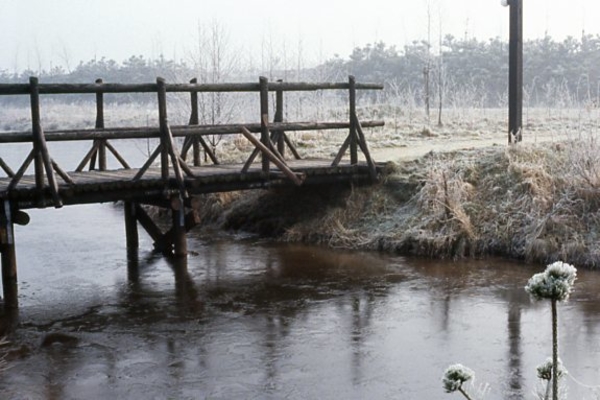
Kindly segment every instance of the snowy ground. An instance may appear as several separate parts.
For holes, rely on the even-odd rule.
[[[468,108],[458,109],[453,108],[444,110],[442,126],[438,126],[436,112],[428,120],[422,110],[383,105],[359,108],[359,119],[364,120],[385,120],[385,128],[366,129],[367,139],[376,161],[392,161],[413,159],[431,151],[439,152],[493,146],[505,146],[507,142],[507,110],[501,109]],[[585,137],[594,137],[600,132],[600,109],[594,108],[568,109],[542,108],[526,108],[523,112],[523,142],[528,143],[560,141]],[[95,104],[65,104],[53,102],[42,103],[42,124],[45,130],[85,128],[93,128],[95,120]],[[122,104],[106,104],[104,124],[108,127],[133,126],[157,126],[156,108],[152,105]],[[296,132],[289,135],[302,155],[310,157],[333,157],[347,134],[342,131],[330,132]],[[29,107],[0,107],[0,131],[29,131],[31,127]],[[343,112],[337,106],[324,111],[307,110],[302,115],[292,112],[287,113],[289,121],[344,120]],[[238,149],[245,153],[252,147],[241,136],[232,135],[219,142],[217,153],[229,157]],[[188,112],[186,107],[173,107],[169,115],[170,124],[186,124]],[[246,122],[257,122],[250,119]]]

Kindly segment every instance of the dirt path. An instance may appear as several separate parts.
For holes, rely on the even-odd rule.
[[[373,157],[377,162],[394,161],[408,161],[416,159],[430,152],[445,152],[470,149],[483,148],[494,146],[507,146],[507,139],[504,133],[499,133],[496,135],[483,137],[469,138],[454,138],[450,137],[436,138],[427,138],[411,141],[408,145],[401,147],[379,147],[375,144],[372,149]],[[531,135],[525,135],[523,139],[523,143],[545,143],[558,141],[567,139],[569,135],[558,135],[551,133],[542,134],[538,133],[535,136]]]

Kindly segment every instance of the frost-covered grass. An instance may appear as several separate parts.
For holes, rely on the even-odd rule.
[[[438,126],[435,112],[428,119],[422,109],[389,103],[364,102],[358,109],[359,120],[385,120],[385,128],[367,130],[369,144],[374,148],[408,147],[417,142],[464,139],[478,140],[493,137],[502,139],[507,136],[507,110],[469,107],[443,109],[443,125]],[[527,141],[550,139],[576,138],[583,134],[597,134],[600,128],[600,109],[583,107],[570,109],[537,108],[525,109],[523,118],[524,132]],[[344,121],[348,120],[346,100],[342,97],[321,97],[318,93],[300,97],[290,94],[286,101],[284,119],[288,121]],[[42,127],[47,130],[93,128],[95,121],[95,106],[93,102],[66,103],[42,99],[41,110]],[[200,123],[228,123],[259,122],[258,99],[243,93],[240,98],[230,96],[220,100],[221,107],[218,113],[213,112],[211,99],[205,99],[205,104],[200,104]],[[134,126],[158,126],[157,106],[150,96],[147,103],[121,103],[107,102],[105,106],[105,127]],[[31,129],[29,106],[0,106],[0,131],[27,131]],[[291,133],[300,146],[320,148],[329,141],[338,145],[345,139],[343,134],[318,133]],[[169,122],[174,125],[188,124],[190,107],[186,96],[174,95],[169,97],[168,110]],[[324,154],[329,150],[325,145]]]
[[[229,197],[219,207],[228,210],[219,218],[228,228],[261,231],[258,227],[271,223],[271,232],[285,241],[306,241],[337,247],[386,251],[397,253],[447,258],[470,256],[499,255],[540,263],[551,263],[558,260],[591,268],[600,267],[600,250],[597,245],[597,234],[600,230],[600,182],[593,179],[590,171],[600,167],[595,160],[600,149],[591,145],[588,140],[550,144],[534,144],[505,147],[493,147],[427,155],[414,161],[388,164],[382,182],[374,187],[332,188],[330,197],[327,191],[312,192],[308,190],[272,193],[260,192]],[[297,211],[288,215],[270,216],[280,205]],[[245,217],[250,214],[259,216],[254,227]],[[239,218],[245,222],[241,225],[235,222]]]

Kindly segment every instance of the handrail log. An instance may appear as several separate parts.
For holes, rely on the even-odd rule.
[[[137,139],[160,138],[160,129],[156,127],[132,127],[127,128],[81,129],[44,131],[46,142],[55,141],[69,141],[103,139]],[[260,132],[262,124],[256,123],[248,124],[206,125],[191,126],[189,125],[171,126],[173,137],[181,137],[189,135],[239,134],[242,126],[254,133]],[[278,123],[270,122],[269,126],[270,130],[296,131],[329,130],[348,129],[349,122],[310,122]],[[31,132],[0,132],[0,143],[31,143]],[[374,120],[361,122],[363,128],[381,127],[385,125],[384,121]]]
[[[111,93],[156,93],[159,86],[155,83],[130,84],[108,83],[94,83],[92,84],[39,84],[39,94],[88,94]],[[211,84],[178,83],[165,85],[166,92],[251,92],[260,92],[260,85],[256,83],[221,83]],[[349,83],[317,83],[295,82],[269,82],[268,91],[306,91],[329,90],[340,90],[349,88]],[[0,84],[0,95],[25,95],[30,94],[30,84]],[[368,83],[356,83],[356,90],[384,90],[383,85]]]

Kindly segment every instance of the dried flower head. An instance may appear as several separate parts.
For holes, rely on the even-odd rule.
[[[551,300],[564,301],[568,300],[569,296],[573,289],[573,285],[576,278],[576,268],[569,264],[558,261],[547,266],[546,270],[542,273],[535,274],[528,282],[524,289],[536,300],[549,299]]]
[[[451,393],[460,389],[463,383],[474,377],[474,372],[470,369],[460,364],[455,364],[448,367],[445,372],[442,380],[447,393]]]
[[[537,368],[537,374],[539,379],[550,381],[552,378],[552,370],[553,364],[552,359],[550,356],[544,363],[540,364]],[[569,373],[564,367],[561,360],[559,358],[558,363],[558,379]]]

